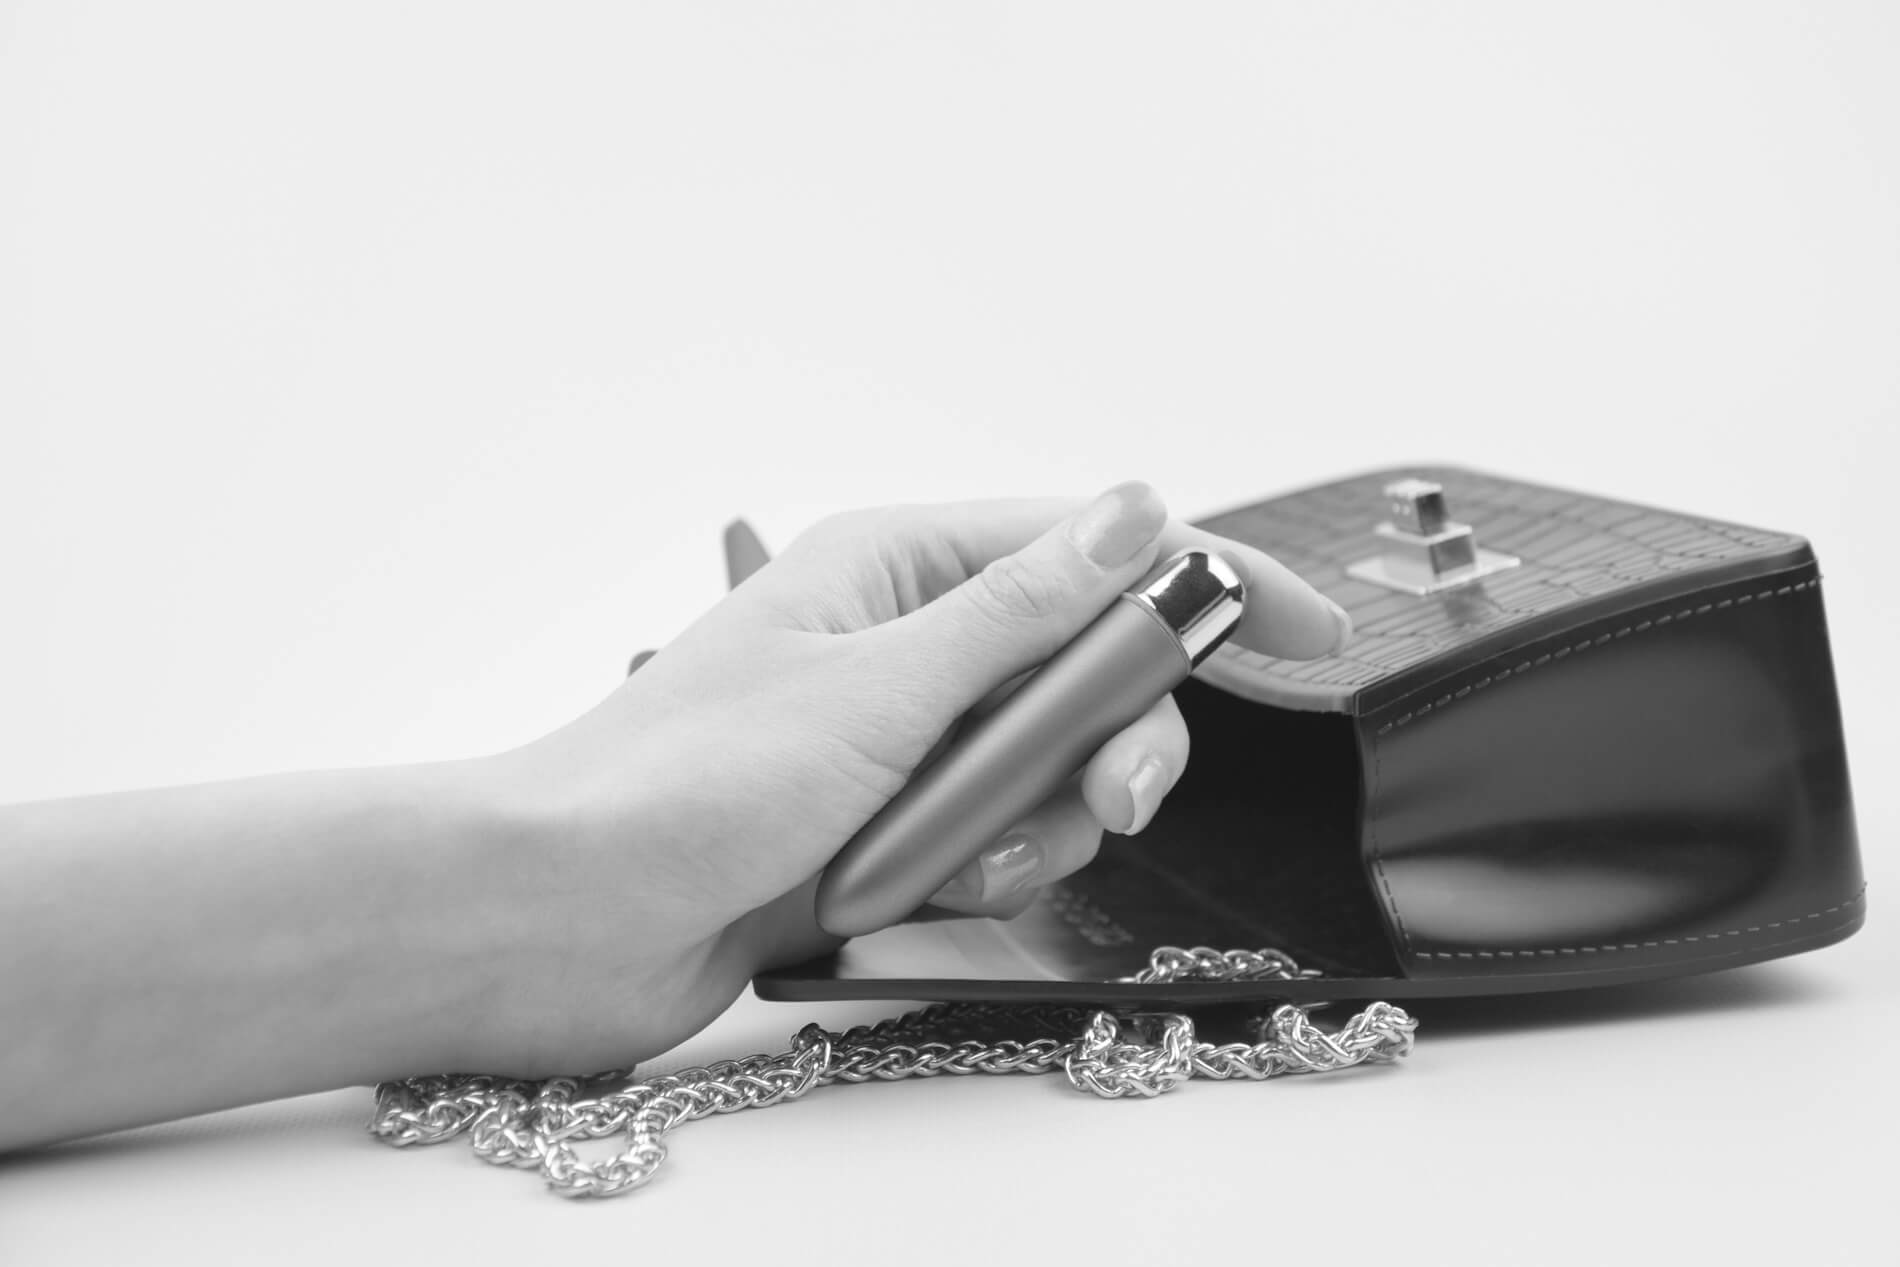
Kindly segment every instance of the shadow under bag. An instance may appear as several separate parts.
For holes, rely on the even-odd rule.
[[[1802,538],[1449,468],[1378,471],[1212,516],[1201,526],[1270,552],[1350,612],[1357,632],[1342,653],[1312,662],[1281,661],[1226,645],[1176,692],[1194,743],[1190,766],[1152,824],[1136,838],[1108,838],[1099,857],[1016,921],[956,920],[904,925],[852,941],[834,956],[761,975],[754,987],[766,999],[894,998],[1208,1003],[1268,998],[1302,1001],[1482,994],[1591,986],[1709,971],[1812,949],[1848,937],[1864,920],[1864,893],[1818,567]],[[1155,946],[1275,946],[1306,968],[1295,980],[1134,981]]]

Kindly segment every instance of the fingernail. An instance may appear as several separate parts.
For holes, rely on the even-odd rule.
[[[1067,529],[1069,539],[1083,554],[1100,567],[1116,567],[1129,561],[1158,535],[1166,519],[1165,508],[1154,489],[1142,481],[1129,481],[1109,489],[1073,518]]]
[[[1000,845],[981,856],[979,866],[982,876],[980,900],[986,903],[1019,892],[1034,880],[1044,867],[1044,852],[1039,843],[1025,834],[1016,833],[1004,838]]]
[[[1166,767],[1159,758],[1149,755],[1140,762],[1128,782],[1132,808],[1131,821],[1124,834],[1133,835],[1144,829],[1155,815],[1170,785],[1170,778]]]
[[[1346,611],[1338,604],[1330,600],[1326,600],[1336,627],[1336,635],[1332,650],[1336,652],[1344,648],[1352,636],[1353,629],[1352,620]]]

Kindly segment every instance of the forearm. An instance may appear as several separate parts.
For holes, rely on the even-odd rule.
[[[501,950],[485,909],[484,854],[502,827],[475,766],[447,764],[289,775],[0,808],[0,1136],[2,1149],[426,1069],[473,1000],[491,986],[481,967]]]

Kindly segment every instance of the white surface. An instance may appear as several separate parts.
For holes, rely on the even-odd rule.
[[[1808,534],[1824,560],[1873,896],[1871,929],[1835,950],[1701,981],[1579,998],[1424,1006],[1420,1051],[1400,1070],[1261,1086],[1198,1086],[1146,1105],[1093,1103],[1051,1079],[861,1087],[687,1129],[662,1180],[634,1199],[577,1209],[451,1148],[401,1155],[360,1134],[368,1093],[339,1091],[0,1163],[0,1256],[17,1263],[659,1255],[665,1260],[976,1262],[1100,1250],[1108,1259],[1360,1257],[1382,1261],[1867,1261],[1881,1256],[1900,1020],[1884,894],[1895,830],[1893,461],[1900,456],[1900,18],[1884,4],[1097,6],[149,5],[0,3],[0,701],[0,797],[15,799],[289,768],[475,754],[539,734],[610,688],[630,649],[664,640],[720,588],[716,528],[743,512],[776,544],[823,511],[866,502],[1093,488],[1139,474],[1191,512],[1388,461],[1439,458]],[[870,1016],[876,1006],[812,1009],[745,1000],[680,1059],[776,1048],[803,1020]]]

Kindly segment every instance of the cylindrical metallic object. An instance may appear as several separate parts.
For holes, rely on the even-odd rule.
[[[1244,600],[1243,582],[1232,565],[1215,553],[1188,550],[1164,562],[1033,674],[993,711],[973,721],[937,759],[926,766],[837,854],[818,885],[816,914],[825,931],[847,937],[867,933],[902,920],[1075,774],[1108,739],[1141,716],[1221,643],[1238,624]]]

